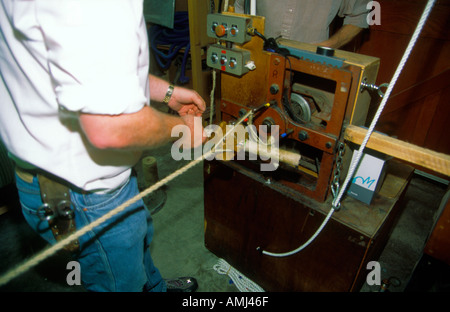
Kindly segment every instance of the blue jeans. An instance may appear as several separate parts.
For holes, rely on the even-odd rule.
[[[151,257],[149,247],[153,234],[153,226],[150,214],[140,200],[112,218],[80,237],[80,251],[73,256],[80,263],[82,284],[88,291],[116,291],[121,292],[166,291],[166,285],[154,263]],[[75,220],[78,230],[107,213],[138,194],[137,180],[133,175],[124,186],[108,194],[100,194],[80,191],[74,189],[70,191],[71,199],[75,206]],[[46,240],[52,245],[56,242],[46,220],[42,221],[38,214],[37,210],[42,204],[37,176],[34,176],[32,181],[25,181],[16,174],[16,182],[24,216],[29,225]]]

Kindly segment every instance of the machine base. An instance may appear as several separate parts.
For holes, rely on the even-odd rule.
[[[359,291],[369,272],[366,268],[367,262],[377,260],[388,238],[394,223],[402,208],[401,200],[414,169],[394,161],[389,162],[386,177],[382,188],[369,206],[350,197],[344,197],[340,210],[335,213],[318,237],[305,249],[294,255],[282,258],[268,256],[261,253],[262,249],[272,252],[284,252],[296,249],[312,236],[319,227],[331,207],[331,199],[320,203],[306,197],[294,196],[288,192],[282,192],[276,182],[267,183],[263,177],[247,170],[237,162],[205,161],[205,244],[208,249],[219,257],[224,259],[242,273],[268,291]]]

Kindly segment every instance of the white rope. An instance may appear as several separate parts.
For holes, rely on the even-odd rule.
[[[212,72],[212,88],[210,94],[210,118],[209,123],[211,126],[213,119],[214,114],[215,112],[215,98],[216,80],[216,70],[213,69]]]
[[[223,136],[223,140],[219,141],[212,149],[203,155],[192,161],[185,166],[177,170],[127,201],[91,223],[82,228],[48,248],[42,251],[30,259],[17,266],[16,268],[12,269],[0,277],[0,286],[4,285],[21,274],[22,274],[65,247],[67,245],[76,240],[86,233],[90,231],[124,210],[124,209],[146,196],[147,196],[172,180],[181,175],[214,153],[216,149],[234,129],[237,126],[250,115],[252,114],[252,110],[249,110],[245,115],[241,117],[231,129]]]
[[[290,256],[297,253],[301,251],[308,246],[311,242],[315,240],[316,238],[321,232],[333,214],[335,210],[336,209],[330,209],[329,213],[316,232],[311,236],[309,240],[302,245],[296,249],[288,252],[282,253],[276,253],[270,252],[263,250],[262,253],[269,256],[276,257],[285,257]]]
[[[264,292],[264,289],[248,278],[241,273],[236,269],[229,264],[223,259],[219,259],[217,263],[213,267],[213,269],[222,275],[228,275],[236,286],[240,292]]]
[[[32,258],[6,273],[0,277],[0,286],[4,285],[21,274],[27,271],[80,237],[122,211],[127,207],[158,189],[180,175],[184,174],[188,170],[214,153],[215,149],[211,149],[211,151],[192,161],[186,165],[150,187],[118,207],[64,239],[58,242],[49,248],[39,253]],[[275,256],[286,256],[291,255],[303,249],[313,241],[318,235],[330,218],[336,206],[340,201],[359,161],[362,153],[384,107],[409,56],[434,4],[435,0],[429,0],[410,42],[389,86],[365,137],[350,167],[349,172],[339,193],[333,202],[333,207],[330,211],[327,217],[311,239],[310,239],[302,246],[291,252],[279,254],[263,251],[264,254]],[[245,115],[241,117],[237,123],[224,135],[224,139],[245,119],[253,113],[250,109]],[[215,147],[216,147],[223,142],[219,142]]]
[[[228,10],[229,4],[229,0],[226,0],[224,1],[223,12],[227,12]]]
[[[373,131],[395,85],[414,46],[434,4],[435,0],[429,0],[424,10],[416,28],[410,41],[392,79],[380,104],[363,141],[359,149],[356,153],[354,159],[351,163],[347,176],[336,197],[334,198],[331,209],[319,228],[309,240],[295,250],[283,253],[275,253],[264,251],[262,252],[263,254],[275,257],[283,257],[290,256],[297,253],[305,248],[318,236],[330,219],[337,207],[339,207],[341,199],[346,190],[348,184],[354,174],[354,172],[358,165],[364,149]]]
[[[434,4],[435,0],[429,0],[424,10],[416,28],[411,39],[399,64],[380,104],[363,141],[360,147],[356,153],[355,157],[350,166],[350,168],[342,187],[333,202],[333,206],[337,207],[346,189],[349,182],[353,176],[355,170],[358,165],[364,149],[375,127],[382,112],[399,77],[401,73],[420,34],[432,8]]]

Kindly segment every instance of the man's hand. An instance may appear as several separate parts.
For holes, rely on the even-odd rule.
[[[363,29],[357,26],[356,26],[348,24],[343,26],[333,35],[333,36],[326,40],[317,44],[319,46],[323,46],[331,48],[336,48],[336,49],[341,47],[353,40],[355,37],[361,33]]]
[[[197,117],[200,117],[206,109],[206,105],[204,100],[202,98],[196,91],[177,86],[175,87],[171,98],[168,104],[169,107],[174,110],[177,111],[180,116],[184,116],[188,114],[191,114]]]
[[[184,121],[185,125],[189,127],[190,133],[190,138],[186,137],[186,144],[192,148],[196,148],[200,146],[205,142],[207,138],[204,134],[204,130],[202,124],[201,118],[196,116],[192,114],[186,114],[182,116],[181,117],[183,121]]]
[[[184,123],[189,127],[191,135],[190,140],[190,147],[195,148],[201,146],[201,144],[205,142],[206,138],[203,133],[203,129],[200,116],[201,117],[206,108],[206,104],[200,95],[196,91],[177,86],[175,87],[171,98],[168,104],[170,108],[178,112],[179,116],[183,119]]]

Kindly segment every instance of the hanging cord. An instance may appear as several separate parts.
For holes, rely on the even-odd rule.
[[[254,112],[250,109],[246,114],[239,119],[232,128],[228,130],[223,137],[211,150],[164,178],[127,201],[91,223],[76,231],[76,232],[61,240],[55,244],[37,254],[30,259],[17,266],[16,268],[12,269],[0,277],[0,287],[11,280],[22,274],[65,247],[67,245],[74,241],[124,210],[124,209],[141,199],[149,195],[161,187],[187,171],[205,159],[209,158],[224,141],[234,130],[240,124],[249,116]]]
[[[228,275],[236,286],[240,292],[264,292],[264,289],[249,279],[229,264],[223,259],[219,259],[217,263],[213,267],[213,269],[222,275]]]
[[[215,112],[215,98],[216,80],[216,76],[217,74],[215,69],[213,69],[212,72],[212,87],[210,95],[210,112],[209,123],[211,126]]]
[[[406,62],[407,61],[414,46],[434,4],[435,0],[429,0],[424,10],[410,41],[389,85],[369,128],[365,137],[360,147],[356,152],[355,157],[351,164],[346,178],[337,195],[332,202],[332,207],[321,225],[311,238],[305,243],[296,249],[292,251],[284,253],[275,253],[264,251],[262,251],[263,254],[275,257],[286,257],[297,253],[307,247],[320,233],[328,222],[335,210],[337,210],[340,206],[340,201],[346,189],[349,182],[353,176],[354,172],[358,165],[363,151],[367,143],[386,104],[399,76],[403,69]],[[256,248],[260,250],[260,247]]]

